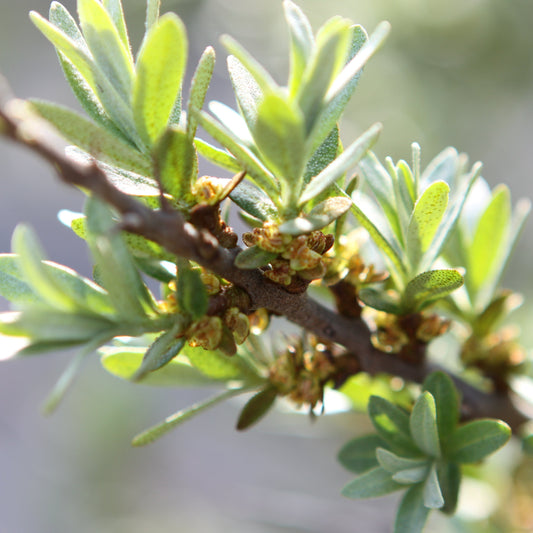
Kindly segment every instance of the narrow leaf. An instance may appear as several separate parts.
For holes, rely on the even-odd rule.
[[[400,456],[382,447],[378,447],[376,450],[376,457],[380,466],[388,472],[392,474],[409,469],[424,467],[428,466],[428,460],[425,456],[420,458],[404,457]]]
[[[232,172],[238,172],[242,170],[241,164],[228,152],[215,147],[199,138],[194,138],[194,144],[198,153],[204,158],[218,166]]]
[[[278,254],[274,252],[269,252],[260,248],[257,246],[253,246],[240,252],[235,259],[235,266],[244,269],[255,269],[266,265],[276,258]]]
[[[379,466],[376,456],[377,447],[382,449],[387,444],[379,435],[373,434],[360,437],[354,439],[345,444],[339,452],[337,456],[338,461],[347,469],[356,473],[362,473]]]
[[[40,100],[32,100],[31,104],[38,114],[53,125],[58,131],[63,136],[71,143],[103,162],[134,172],[146,175],[152,175],[152,166],[149,159],[120,138],[100,126],[95,124],[67,108]]]
[[[264,221],[277,218],[278,213],[276,207],[272,201],[259,189],[253,185],[243,180],[230,194],[230,197],[241,209],[258,219]]]
[[[444,500],[444,505],[440,509],[443,513],[451,515],[456,511],[457,504],[461,479],[461,467],[455,463],[442,463],[437,467],[438,481]]]
[[[197,403],[190,407],[180,411],[166,418],[163,422],[152,427],[141,433],[134,438],[132,442],[132,446],[143,446],[151,443],[158,439],[174,428],[196,415],[221,402],[232,397],[243,393],[243,389],[229,389],[220,394],[213,397],[203,402]]]
[[[358,293],[358,297],[364,304],[377,310],[392,314],[401,314],[401,308],[399,304],[398,298],[384,291],[371,288],[361,288]]]
[[[147,0],[147,6],[145,24],[145,28],[147,34],[151,28],[155,25],[159,18],[160,10],[161,0]]]
[[[355,499],[361,499],[379,497],[404,488],[404,485],[397,483],[393,481],[390,473],[379,466],[367,471],[346,485],[341,492],[343,496]]]
[[[461,463],[470,463],[479,462],[502,447],[509,439],[511,435],[511,428],[503,421],[491,419],[478,419],[460,426],[451,436],[446,443],[446,456],[449,461]]]
[[[208,305],[208,296],[206,288],[201,278],[199,270],[190,268],[187,260],[179,258],[178,263],[177,296],[178,303],[180,310],[190,316],[192,320],[197,320],[204,316],[207,311]]]
[[[396,517],[395,524],[394,533],[422,533],[428,516],[430,511],[424,504],[424,485],[418,484],[409,488],[402,500]]]
[[[132,102],[135,123],[142,138],[150,146],[155,142],[167,126],[172,111],[180,90],[186,63],[187,51],[187,39],[185,29],[181,20],[174,13],[167,13],[152,26],[143,43],[138,55],[136,65],[136,77],[133,89]]]
[[[427,390],[420,395],[415,404],[409,420],[410,428],[412,437],[417,446],[426,454],[432,457],[438,458],[441,454],[436,418],[436,409],[434,397]]]
[[[410,485],[422,482],[428,476],[429,464],[423,465],[403,470],[397,472],[392,475],[392,479],[398,483],[406,485]]]
[[[374,124],[355,141],[337,158],[321,172],[311,180],[305,188],[300,198],[300,204],[303,205],[310,200],[321,193],[336,181],[348,170],[356,164],[373,145],[376,141],[380,133],[382,128],[381,124]]]
[[[424,504],[427,508],[434,509],[438,509],[443,507],[445,503],[437,475],[436,467],[434,463],[431,467],[427,478],[424,484]]]
[[[128,33],[121,0],[103,0],[103,5],[105,9],[109,14],[117,30],[124,47],[129,54],[131,59],[131,51]]]
[[[442,371],[437,371],[429,375],[425,380],[423,384],[423,390],[428,391],[433,397],[435,401],[438,432],[442,443],[452,434],[456,427],[459,420],[459,395],[450,377]]]
[[[239,416],[236,427],[237,430],[243,430],[247,429],[256,423],[267,414],[274,404],[278,393],[274,387],[268,386],[268,387],[257,393],[246,403]]]

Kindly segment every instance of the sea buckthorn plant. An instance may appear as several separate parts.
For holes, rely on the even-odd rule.
[[[379,159],[372,151],[382,128],[372,124],[355,140],[341,140],[339,122],[365,65],[385,41],[390,25],[382,22],[372,34],[339,15],[325,22],[315,34],[301,9],[290,0],[282,2],[290,38],[290,71],[285,85],[279,85],[262,65],[231,37],[222,37],[236,108],[206,98],[216,60],[211,46],[201,56],[189,86],[184,87],[188,40],[184,25],[175,13],[160,14],[159,0],[147,0],[146,29],[139,51],[133,55],[120,0],[78,0],[78,23],[60,3],[52,2],[48,19],[32,11],[31,20],[56,49],[60,65],[86,115],[46,101],[15,99],[3,83],[0,104],[0,134],[34,151],[54,166],[59,178],[87,196],[84,213],[60,212],[60,220],[86,241],[94,261],[93,280],[47,259],[34,230],[24,224],[15,228],[11,253],[0,254],[0,293],[14,308],[0,315],[1,335],[22,338],[19,357],[76,347],[80,350],[46,401],[45,411],[52,412],[66,391],[84,358],[97,352],[106,371],[132,383],[177,387],[201,386],[219,391],[204,402],[180,411],[134,437],[134,446],[146,445],[210,406],[237,395],[250,395],[235,425],[244,431],[265,416],[280,396],[314,416],[329,411],[325,391],[338,388],[368,413],[376,433],[356,437],[339,450],[338,461],[357,476],[341,490],[347,498],[369,498],[404,490],[394,528],[396,533],[421,532],[431,510],[453,515],[466,465],[478,463],[506,444],[512,433],[530,450],[526,416],[513,402],[514,378],[529,375],[526,354],[514,330],[502,325],[522,298],[499,284],[530,207],[525,199],[513,206],[505,184],[491,190],[481,176],[481,163],[469,164],[467,156],[449,147],[423,166],[420,146],[414,142],[405,160]],[[270,343],[271,318],[281,316],[302,328],[299,336]],[[219,166],[223,177],[199,175],[199,157]],[[447,339],[457,348],[456,353],[435,359],[435,342]]]

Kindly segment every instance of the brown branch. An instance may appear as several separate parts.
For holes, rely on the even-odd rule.
[[[284,317],[321,338],[344,346],[348,352],[356,355],[359,369],[373,375],[383,373],[395,375],[410,381],[421,382],[428,373],[435,369],[428,365],[414,365],[375,349],[370,342],[369,330],[361,320],[340,315],[311,299],[305,294],[290,294],[280,286],[265,279],[259,270],[241,270],[234,265],[234,259],[240,248],[229,249],[222,248],[211,234],[190,224],[178,213],[167,209],[153,210],[118,189],[108,181],[107,177],[97,164],[83,164],[65,156],[65,143],[47,123],[35,116],[25,102],[12,98],[0,86],[0,132],[6,137],[33,150],[54,166],[61,180],[67,184],[77,186],[89,191],[115,208],[122,216],[122,227],[128,231],[138,234],[158,243],[171,253],[194,261],[245,290],[251,298],[251,309],[265,308]],[[506,395],[487,394],[467,384],[458,378],[454,378],[457,386],[463,393],[465,415],[470,418],[490,416],[504,419],[515,429],[529,420]]]

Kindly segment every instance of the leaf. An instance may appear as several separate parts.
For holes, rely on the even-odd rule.
[[[430,510],[424,504],[424,485],[420,484],[416,484],[409,488],[402,500],[396,517],[395,524],[394,533],[422,533]]]
[[[298,89],[301,77],[309,60],[313,48],[314,42],[311,25],[301,9],[290,0],[285,0],[283,3],[285,18],[289,27],[290,41],[290,64],[289,87],[290,94],[294,95]]]
[[[288,220],[279,226],[279,231],[284,234],[295,235],[305,234],[325,227],[348,211],[352,205],[352,201],[348,198],[342,197],[331,197],[317,205],[307,214],[294,219]]]
[[[467,283],[471,293],[475,294],[491,274],[500,258],[500,250],[508,233],[511,214],[511,202],[509,189],[503,185],[494,190],[491,201],[479,219],[471,244],[465,250],[467,257]]]
[[[401,314],[401,309],[397,298],[385,291],[371,288],[361,288],[359,291],[357,296],[365,305],[384,312],[392,314]]]
[[[86,205],[87,227],[87,241],[89,245],[103,284],[107,291],[114,306],[120,314],[133,320],[147,320],[147,313],[153,313],[153,301],[136,268],[130,253],[126,245],[118,232],[109,208],[98,199],[90,196]]]
[[[415,272],[424,254],[429,248],[443,217],[448,205],[448,199],[450,188],[444,181],[437,181],[428,187],[417,201],[411,216],[407,230],[407,253],[413,270]]]
[[[503,421],[491,419],[478,419],[460,426],[451,436],[446,443],[446,457],[448,461],[462,463],[474,463],[482,460],[499,449],[510,439],[511,433],[510,427]]]
[[[386,446],[385,441],[379,435],[371,434],[353,439],[344,445],[339,452],[337,456],[338,461],[347,469],[356,473],[362,473],[379,466],[376,456],[376,449]]]
[[[342,176],[345,172],[356,164],[372,146],[376,141],[381,131],[382,127],[379,123],[372,126],[357,139],[338,157],[316,176],[312,178],[305,188],[299,200],[301,206],[324,191]]]
[[[208,307],[208,297],[207,290],[202,280],[199,269],[191,269],[188,261],[180,258],[178,262],[177,295],[178,304],[181,311],[190,316],[192,320],[198,320],[206,314]]]
[[[134,73],[132,58],[129,47],[125,45],[119,32],[109,14],[101,3],[97,0],[78,0],[77,7],[82,31],[95,62],[125,102],[129,103]]]
[[[199,123],[205,131],[228,150],[239,162],[256,185],[266,193],[276,205],[280,204],[279,195],[280,193],[274,177],[268,169],[258,160],[256,156],[231,133],[224,127],[204,112],[200,112],[198,116]]]
[[[236,427],[237,430],[243,430],[247,429],[258,422],[262,418],[264,417],[273,406],[278,394],[277,389],[271,386],[267,386],[266,388],[256,394],[246,403],[239,416]]]
[[[437,371],[430,374],[425,380],[423,384],[423,390],[429,392],[433,397],[435,401],[437,426],[441,442],[444,442],[446,438],[453,433],[459,420],[459,410],[460,404],[459,399],[459,395],[450,377],[442,371]]]
[[[160,10],[161,0],[147,0],[147,7],[146,11],[145,28],[147,34],[152,27],[152,26],[156,24],[159,18]]]
[[[65,107],[38,100],[32,100],[31,103],[40,116],[52,124],[68,141],[101,161],[127,170],[149,176],[152,172],[152,166],[149,159],[120,138],[100,126],[95,124]]]
[[[178,335],[182,333],[186,326],[186,322],[183,320],[179,321],[170,329],[159,336],[151,345],[146,352],[144,356],[141,364],[131,378],[132,381],[140,381],[148,374],[161,368],[167,364],[179,354],[186,341],[184,337],[177,338]]]
[[[392,475],[392,479],[398,483],[405,485],[410,485],[422,482],[428,476],[429,464],[423,465],[398,471]]]
[[[157,370],[148,374],[142,378],[141,383],[153,386],[176,387],[188,387],[211,386],[218,384],[216,380],[211,379],[199,371],[184,360],[180,358],[174,358],[164,366]],[[125,380],[131,381],[138,371],[142,363],[146,348],[126,347],[105,347],[100,350],[101,354],[101,365],[111,374]]]
[[[129,39],[121,0],[103,0],[102,4],[107,12],[108,12],[117,30],[124,47],[128,52],[131,58],[131,51]]]
[[[285,197],[285,205],[295,205],[300,191],[304,160],[304,129],[303,117],[299,109],[293,105],[286,97],[276,93],[266,93],[258,107],[257,116],[252,132],[256,145],[263,156],[267,165],[280,180],[283,187],[282,193]]]
[[[446,243],[454,228],[465,201],[473,185],[480,174],[482,166],[481,163],[476,163],[472,168],[469,174],[462,177],[458,185],[454,190],[453,195],[448,208],[439,226],[429,247],[426,251],[419,266],[419,271],[429,270],[441,252],[442,248]]]
[[[438,299],[446,296],[463,285],[463,277],[455,270],[434,270],[421,273],[411,280],[406,286],[402,300],[402,306],[405,312],[413,312],[421,309]]]
[[[338,122],[343,112],[355,89],[361,74],[361,69],[353,75],[335,95],[326,96],[326,100],[322,105],[322,110],[319,117],[315,121],[315,125],[312,131],[308,137],[309,152],[318,147]],[[351,61],[361,49],[367,40],[367,35],[364,29],[359,25],[353,25],[351,28],[351,37],[352,41],[347,60]]]
[[[264,221],[275,219],[278,214],[276,207],[267,195],[255,186],[243,180],[229,195],[232,201],[238,205],[243,210],[258,219]]]
[[[379,396],[371,396],[368,405],[368,413],[374,426],[381,437],[389,444],[393,451],[410,454],[415,456],[419,454],[419,450],[412,441],[410,429],[409,415],[403,410],[390,402]]]
[[[351,35],[351,24],[349,20],[337,16],[330,19],[319,29],[314,47],[299,83],[299,89],[296,96],[298,104],[305,118],[305,128],[307,134],[311,132],[322,110],[326,93],[332,82],[345,64],[349,48]]]
[[[137,435],[132,442],[132,446],[143,446],[151,443],[163,436],[168,432],[192,417],[225,400],[237,395],[241,394],[245,391],[241,389],[230,389],[203,402],[197,403],[190,407],[180,411],[168,417],[161,423],[156,425]]]
[[[438,479],[440,488],[444,499],[444,505],[440,508],[441,512],[451,515],[455,512],[457,505],[458,498],[461,479],[461,468],[455,463],[441,463],[437,468]]]
[[[394,234],[399,242],[403,242],[403,236],[395,200],[394,186],[390,175],[372,152],[368,152],[360,161],[358,165],[362,175],[375,196],[386,217]]]
[[[444,181],[450,185],[452,184],[459,168],[459,155],[454,147],[448,147],[439,153],[427,166],[420,178],[420,185],[424,188],[437,181]]]
[[[208,46],[204,51],[199,61],[193,76],[190,89],[188,106],[189,112],[187,116],[187,133],[190,139],[193,140],[196,132],[197,124],[197,114],[189,111],[192,109],[199,110],[204,106],[205,99],[212,77],[215,64],[215,52],[213,47]]]
[[[402,457],[382,447],[378,447],[376,450],[376,457],[380,466],[392,475],[402,471],[428,466],[428,459],[425,457],[414,458],[410,457]]]
[[[16,313],[4,313],[0,315],[0,332],[10,336],[19,336],[28,337],[33,344],[48,343],[58,343],[72,346],[78,344],[84,344],[92,340],[96,337],[105,336],[112,337],[119,334],[120,330],[119,325],[105,317],[86,312],[58,311],[45,307],[29,307],[22,312]]]
[[[198,153],[204,158],[218,166],[232,172],[238,172],[242,170],[242,167],[235,157],[226,151],[217,148],[199,138],[194,138],[194,144]]]
[[[187,41],[186,32],[181,20],[174,13],[168,13],[163,16],[151,27],[144,40],[138,55],[136,63],[136,77],[133,89],[132,104],[135,123],[142,138],[149,147],[156,141],[166,128],[180,90],[186,63],[187,53]]]
[[[255,245],[240,252],[235,259],[235,266],[242,269],[255,269],[266,265],[276,258],[278,254],[274,252],[269,252]]]
[[[428,391],[424,391],[419,397],[415,403],[409,421],[412,438],[417,446],[428,456],[438,458],[441,454],[437,424],[436,417],[436,410],[435,401],[432,395]]]
[[[261,102],[263,98],[263,92],[251,74],[236,57],[230,55],[227,60],[228,69],[233,89],[239,109],[249,130],[254,128],[258,112],[258,106]]]
[[[136,131],[129,107],[102,71],[95,63],[85,48],[64,33],[36,12],[30,12],[32,22],[72,64],[98,97],[108,115],[128,138],[140,148],[143,144]]]
[[[404,488],[404,486],[392,480],[391,474],[379,466],[367,471],[349,483],[342,489],[341,494],[349,498],[356,499],[372,498],[382,496]]]
[[[435,463],[433,463],[429,471],[429,474],[424,484],[424,504],[427,508],[434,509],[438,509],[443,507],[445,503],[440,486],[437,474]]]
[[[329,165],[336,158],[340,151],[340,146],[339,131],[337,126],[335,126],[321,144],[315,151],[312,156],[307,162],[304,174],[304,183],[307,184],[313,177],[317,175]]]
[[[157,169],[159,173],[159,178],[164,190],[174,198],[174,199],[192,204],[194,200],[191,190],[193,181],[196,179],[198,172],[198,162],[194,144],[188,134],[178,126],[173,125],[166,130],[161,136],[154,149],[154,156],[157,163]]]

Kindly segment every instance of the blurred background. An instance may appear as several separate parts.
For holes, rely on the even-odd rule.
[[[42,417],[38,408],[72,354],[62,353],[2,363],[0,371],[0,533],[129,533],[182,531],[204,533],[350,532],[389,533],[397,499],[362,502],[345,501],[338,493],[351,476],[334,461],[337,451],[349,438],[370,430],[365,417],[353,413],[324,416],[312,424],[305,416],[277,412],[244,435],[233,430],[239,406],[231,403],[217,407],[146,449],[132,449],[128,443],[135,433],[210,393],[154,389],[123,383],[103,372],[95,356],[87,364],[75,387],[51,419]],[[449,144],[485,163],[483,175],[492,186],[503,181],[510,185],[514,199],[533,196],[533,185],[530,159],[533,137],[533,2],[526,0],[299,0],[315,30],[329,16],[343,15],[371,30],[384,18],[392,22],[392,32],[383,50],[368,64],[341,128],[346,142],[378,120],[385,126],[376,150],[380,156],[409,159],[411,141],[420,142],[424,164]],[[228,32],[239,40],[283,83],[287,72],[287,34],[280,1],[204,0],[163,0],[162,11],[175,11],[186,21],[190,42],[189,74],[207,44],[216,45],[218,64],[209,97],[233,105],[219,35]],[[50,258],[90,276],[90,266],[84,244],[57,222],[56,213],[60,208],[82,209],[82,195],[59,185],[49,167],[28,152],[1,142],[0,251],[9,252],[11,234],[17,222],[29,222],[36,228]],[[43,98],[78,108],[63,77],[51,45],[34,29],[26,14],[32,9],[47,14],[49,0],[3,1],[0,10],[0,69],[18,96]],[[464,489],[472,499],[455,524],[461,531],[508,532],[533,530],[528,514],[505,527],[503,517],[489,523],[485,517],[496,508],[497,493],[481,483]],[[507,286],[531,296],[533,289],[530,266],[533,233],[530,219],[507,276]],[[138,46],[143,27],[145,0],[123,0],[134,46]],[[516,315],[522,327],[525,347],[533,347],[532,306],[525,305]],[[498,458],[489,475],[515,467],[513,446]],[[436,516],[428,531],[457,531]],[[511,487],[500,483],[505,508]],[[530,477],[531,465],[521,466],[522,478]],[[64,0],[64,5],[74,14],[75,0]]]

